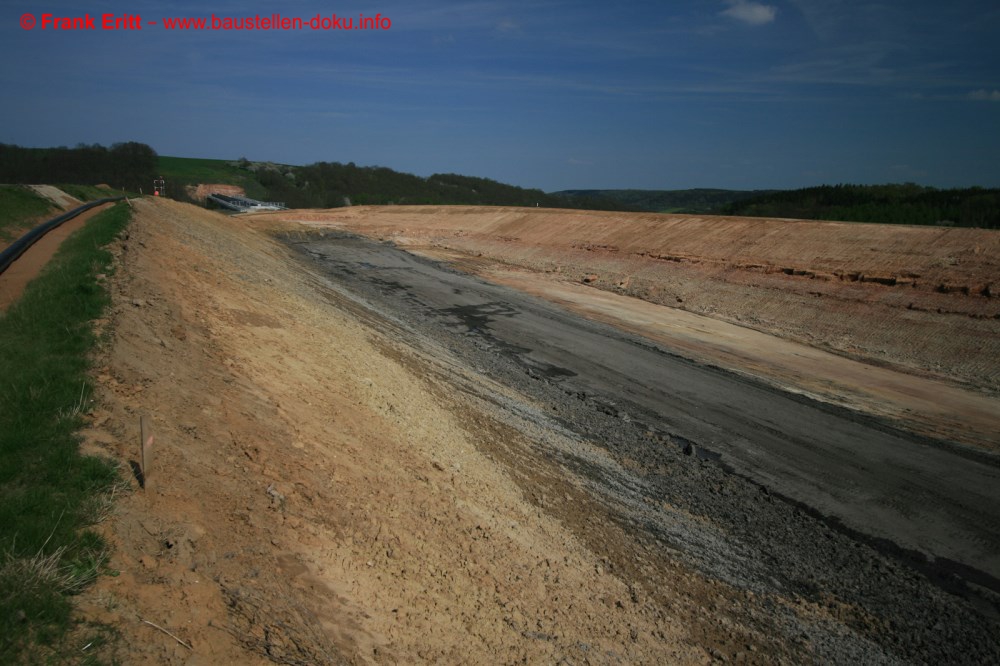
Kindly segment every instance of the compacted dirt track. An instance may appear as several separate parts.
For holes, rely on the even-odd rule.
[[[406,281],[430,281],[440,267],[387,246],[341,235],[282,231],[283,243],[241,221],[169,201],[143,200],[119,254],[112,313],[98,326],[109,335],[96,378],[100,385],[84,447],[127,463],[136,461],[139,415],[149,415],[155,440],[146,490],[134,487],[102,527],[115,547],[111,565],[122,573],[101,580],[83,599],[82,616],[117,628],[121,639],[104,649],[124,663],[676,663],[743,662],[982,663],[1000,659],[996,597],[982,561],[948,567],[826,520],[810,507],[785,500],[774,488],[730,472],[693,442],[714,419],[678,413],[663,423],[620,367],[600,378],[570,369],[554,343],[541,354],[549,327],[529,332],[533,346],[507,337],[536,305],[487,285],[449,283],[454,301],[431,304]],[[561,313],[562,323],[636,352],[663,355],[678,374],[699,369],[644,342]],[[675,385],[665,387],[658,405],[701,404]],[[731,438],[744,423],[715,423],[717,437]],[[902,438],[899,444],[947,454],[947,450]],[[989,531],[977,557],[996,553]],[[776,391],[728,376],[749,391]],[[983,523],[997,518],[987,495]],[[166,628],[190,648],[146,623]]]

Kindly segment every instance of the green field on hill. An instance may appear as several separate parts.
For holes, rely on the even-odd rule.
[[[159,156],[158,161],[161,176],[166,182],[167,195],[173,198],[186,199],[185,187],[201,184],[227,184],[242,187],[249,197],[260,199],[268,199],[268,192],[256,179],[254,172],[240,167],[237,161],[231,160]]]

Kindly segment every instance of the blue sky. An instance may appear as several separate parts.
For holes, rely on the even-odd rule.
[[[437,172],[464,173],[548,191],[571,188],[791,188],[827,183],[915,182],[939,187],[1000,185],[1000,9],[996,0],[875,0],[662,0],[657,2],[461,1],[322,2],[202,0],[198,2],[7,0],[0,14],[0,76],[5,94],[0,109],[0,142],[39,146],[142,140],[161,154],[304,164],[324,160],[384,166],[425,176]],[[384,15],[392,21],[385,31],[167,31],[162,24],[166,17],[240,17],[277,13],[287,17]],[[139,30],[63,32],[40,28],[41,15],[130,14],[159,22]],[[20,27],[25,12],[40,21],[32,31]]]

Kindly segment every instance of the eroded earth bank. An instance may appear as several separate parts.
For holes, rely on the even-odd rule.
[[[144,491],[136,483],[102,527],[114,547],[115,577],[105,577],[82,598],[81,616],[116,628],[118,640],[100,649],[123,663],[810,663],[988,663],[1000,660],[997,572],[997,468],[987,437],[945,443],[898,429],[891,423],[739,374],[512,289],[485,282],[387,244],[273,217],[231,218],[174,202],[141,200],[127,238],[116,249],[118,264],[96,379],[99,387],[84,447],[128,466],[137,459],[140,414],[153,424],[153,459]],[[796,481],[788,467],[774,468],[770,482],[753,470],[771,467],[744,452],[811,442],[817,461],[828,460],[809,432],[838,431],[839,464],[860,469],[857,485],[880,477],[847,444],[853,439],[914,460],[911,470],[888,470],[884,484],[828,492],[824,469]],[[991,399],[980,365],[965,363],[957,387]],[[922,469],[943,460],[954,476],[921,491]],[[739,417],[701,397],[722,392]],[[790,500],[796,488],[810,488],[815,503]],[[571,335],[575,354],[559,348],[561,335]],[[864,494],[871,493],[874,518],[866,522]],[[715,441],[738,431],[742,442]]]

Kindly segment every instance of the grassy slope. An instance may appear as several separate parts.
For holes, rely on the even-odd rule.
[[[18,238],[25,229],[30,227],[32,222],[50,213],[55,214],[55,207],[47,200],[25,187],[16,185],[0,185],[0,243],[6,244]]]
[[[112,257],[103,249],[126,225],[130,215],[128,206],[121,203],[96,217],[67,240],[39,278],[29,284],[22,298],[0,317],[0,455],[0,663],[51,661],[70,627],[71,594],[98,574],[104,560],[104,545],[99,537],[85,528],[99,519],[103,498],[119,477],[115,468],[106,461],[80,455],[76,431],[82,424],[80,415],[89,401],[88,354],[95,342],[91,321],[99,317],[109,301],[107,293],[96,281],[96,273],[107,272]]]
[[[122,191],[116,191],[112,188],[98,186],[71,184],[61,184],[56,186],[71,196],[81,201],[86,202],[108,197],[112,197],[121,195]]]
[[[266,198],[267,193],[250,172],[232,165],[229,160],[159,156],[159,166],[169,194],[172,186],[205,183],[217,183],[238,185],[244,188],[248,196],[256,198]]]
[[[0,244],[7,244],[15,240],[34,225],[57,215],[61,212],[49,201],[26,187],[19,185],[0,185]],[[84,202],[120,194],[112,190],[93,186],[69,184],[56,186],[68,194]]]

